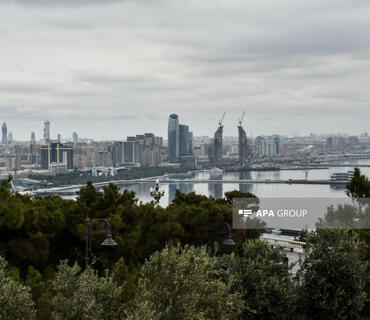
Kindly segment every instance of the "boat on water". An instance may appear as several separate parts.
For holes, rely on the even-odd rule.
[[[223,170],[219,168],[215,167],[212,167],[210,170],[210,176],[213,177],[218,177],[222,176]]]
[[[352,170],[351,170],[347,172],[334,173],[330,176],[330,180],[333,181],[351,181],[354,175],[354,171]]]
[[[179,173],[169,174],[168,177],[170,178],[172,178],[177,179],[175,178],[182,179],[186,179],[194,177],[194,172],[190,171],[189,172],[183,173]]]
[[[277,235],[281,235],[282,234],[282,230],[277,228],[275,228],[271,230],[271,233]]]

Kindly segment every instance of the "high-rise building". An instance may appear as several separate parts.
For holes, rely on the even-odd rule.
[[[203,149],[204,155],[208,155],[209,163],[210,165],[214,165],[214,144],[212,140],[212,143],[208,143],[204,145],[204,151]]]
[[[238,149],[239,155],[239,163],[240,167],[244,167],[247,159],[247,155],[248,149],[246,132],[240,123],[238,127],[239,141],[239,145]]]
[[[223,128],[222,124],[220,124],[214,135],[213,148],[213,162],[214,166],[218,167],[222,166],[222,158],[223,152],[222,154],[223,140]]]
[[[35,134],[34,132],[31,132],[31,136],[29,152],[29,162],[32,164],[36,164],[38,159],[37,148]]]
[[[130,140],[132,141],[129,141],[123,142],[123,154],[122,158],[123,160],[123,164],[137,164],[141,163],[142,159],[141,160],[142,156],[143,144],[136,140],[136,141]]]
[[[6,144],[8,143],[7,130],[7,126],[5,122],[4,122],[2,126],[2,144]]]
[[[137,135],[134,137],[127,137],[127,141],[137,141],[141,144],[145,144],[145,135]]]
[[[57,134],[57,142],[61,143],[61,134]]]
[[[330,149],[333,145],[333,136],[332,138],[331,136],[327,138],[327,145]]]
[[[180,157],[189,156],[193,154],[193,133],[189,131],[189,125],[179,124],[179,155]]]
[[[126,166],[134,166],[153,167],[158,166],[165,157],[164,155],[162,158],[163,148],[161,148],[161,144],[163,144],[163,138],[158,138],[152,133],[145,133],[144,135],[140,134],[135,136],[128,136],[125,142],[122,142],[122,164]]]
[[[256,138],[255,142],[256,146],[256,150],[258,157],[272,156],[276,155],[276,152],[277,148],[274,139],[263,137],[260,136]]]
[[[21,155],[16,153],[12,153],[10,154],[6,154],[5,157],[6,169],[9,170],[20,170],[21,168],[21,163],[20,158],[21,160]]]
[[[73,143],[76,144],[78,143],[78,136],[77,132],[73,132],[72,136],[73,138]]]
[[[344,148],[345,144],[345,137],[340,136],[339,138],[338,136],[338,147],[340,148]]]
[[[122,159],[123,151],[123,142],[119,141],[117,141],[113,143],[112,148],[112,162],[113,166],[117,166],[123,163]]]
[[[52,144],[45,145],[41,147],[41,168],[46,170],[50,169],[52,164],[60,165],[61,164],[65,164],[67,167],[67,169],[73,169],[73,147],[68,145],[64,145],[60,143],[50,143]]]
[[[47,119],[45,122],[44,120],[44,124],[43,135],[44,141],[46,144],[50,143],[50,123]]]
[[[273,140],[275,144],[275,153],[276,155],[280,155],[280,137],[278,135],[274,135],[276,136],[273,136]]]
[[[35,153],[36,149],[36,142],[35,133],[33,132],[31,132],[30,148],[30,153],[31,155]]]
[[[155,137],[156,143],[157,145],[162,146],[163,146],[163,137]]]
[[[359,138],[356,136],[350,136],[349,139],[349,144],[353,146],[354,145],[358,145],[359,143]]]
[[[9,132],[8,135],[7,141],[8,139],[7,143],[8,141],[8,144],[11,144],[13,141],[13,137],[12,132]]]
[[[142,154],[141,165],[144,167],[155,167],[159,166],[160,162],[160,148],[158,145],[150,148],[144,148],[142,152]]]
[[[181,156],[185,156],[189,154],[189,126],[181,124],[179,126],[179,155]]]
[[[176,114],[172,114],[169,116],[168,129],[168,161],[171,163],[176,163],[178,162],[178,158],[180,154],[179,145],[179,122],[178,115]]]
[[[113,164],[113,155],[114,151],[113,144],[109,143],[103,143],[103,144],[99,146],[99,151],[95,152],[95,165],[98,166],[105,166],[103,167],[112,166]]]
[[[152,133],[145,133],[144,136],[144,142],[145,146],[153,146],[155,143],[155,135]]]
[[[194,147],[193,144],[193,133],[191,132],[189,132],[188,137],[189,143],[188,141],[189,145],[189,151],[188,149],[189,155],[191,155],[193,154]]]

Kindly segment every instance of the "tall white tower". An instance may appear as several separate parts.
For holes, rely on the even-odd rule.
[[[50,141],[50,123],[47,119],[45,122],[44,120],[44,128],[43,135],[45,143],[49,143]]]

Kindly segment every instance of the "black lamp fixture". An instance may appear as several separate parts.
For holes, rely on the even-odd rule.
[[[223,252],[226,253],[230,253],[234,250],[233,249],[236,244],[232,238],[232,234],[231,232],[232,230],[229,224],[225,222],[218,222],[220,223],[215,223],[214,242],[214,255],[215,253],[215,256],[219,249],[219,246],[223,247]]]
[[[235,246],[235,242],[233,240],[231,236],[231,228],[229,224],[228,223],[224,223],[225,227],[226,226],[228,231],[227,232],[226,238],[223,242],[222,244],[226,246],[231,247]]]
[[[90,220],[88,214],[89,213],[86,214],[85,223],[86,236],[85,249],[85,262],[86,268],[88,267],[90,263],[95,263],[96,259],[96,256],[92,253],[91,238],[91,222],[98,221],[104,221],[106,225],[107,231],[107,238],[100,244],[103,246],[115,246],[118,244],[117,243],[112,237],[111,229],[111,225],[107,219],[98,219],[100,218]]]
[[[107,237],[101,244],[103,246],[116,246],[117,244],[117,243],[112,237],[111,233],[109,233],[108,232]]]

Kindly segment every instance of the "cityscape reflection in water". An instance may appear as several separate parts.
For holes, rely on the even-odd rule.
[[[225,183],[221,182],[203,183],[197,183],[196,180],[210,179],[210,174],[206,171],[200,171],[193,174],[191,180],[196,181],[193,183],[189,182],[161,183],[161,187],[165,190],[165,195],[160,201],[160,205],[165,207],[171,203],[175,197],[176,190],[186,193],[195,192],[202,195],[211,196],[217,199],[223,197],[226,192],[236,190],[253,193],[260,197],[345,197],[345,186],[318,185],[306,184],[292,184],[246,183]],[[222,179],[226,180],[278,180],[301,179],[306,179],[329,180],[331,175],[336,172],[346,172],[353,169],[353,165],[360,164],[370,165],[370,160],[364,160],[350,163],[348,167],[331,167],[327,169],[297,170],[257,171],[251,171],[229,172],[223,173]],[[138,199],[143,202],[148,202],[152,201],[149,191],[152,183],[141,182],[130,185],[121,185],[121,190],[127,189],[135,192]],[[362,167],[361,172],[370,177],[370,167]]]
[[[239,180],[251,180],[252,178],[251,172],[249,171],[240,171],[239,174]],[[239,191],[246,192],[246,193],[249,192],[251,193],[252,187],[253,186],[252,184],[240,183],[239,186]]]

